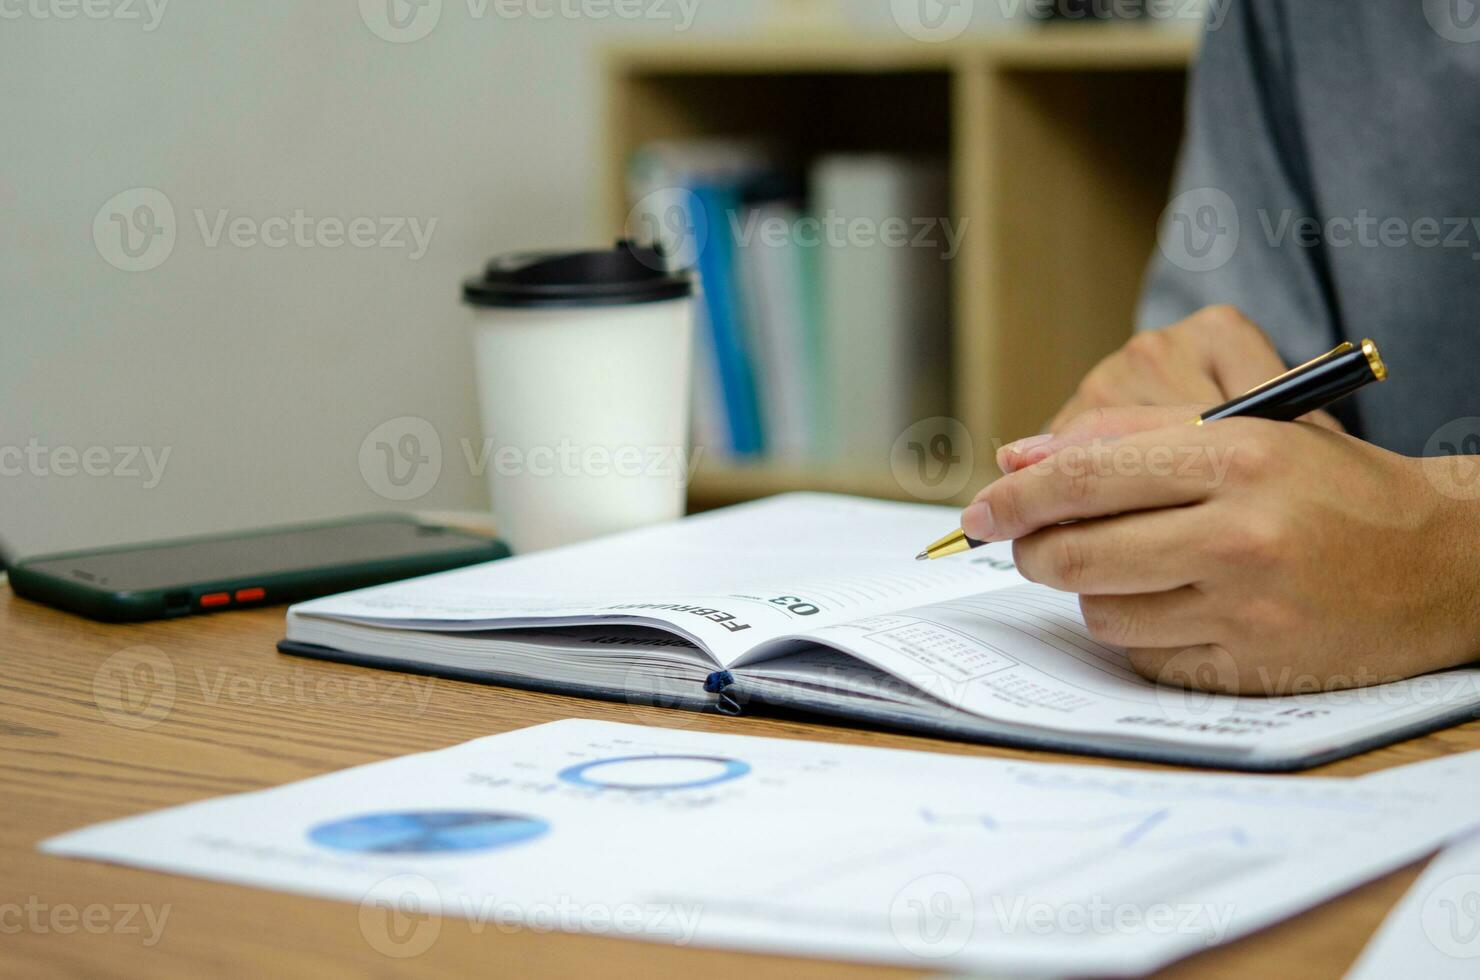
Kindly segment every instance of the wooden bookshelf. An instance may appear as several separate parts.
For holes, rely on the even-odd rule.
[[[1089,367],[1124,341],[1167,191],[1182,127],[1183,91],[1196,37],[1144,26],[1066,25],[941,44],[848,37],[771,37],[691,43],[627,44],[606,51],[607,133],[605,223],[618,234],[627,218],[625,166],[634,148],[651,140],[725,135],[765,139],[803,158],[834,151],[935,151],[949,160],[952,218],[968,220],[960,251],[952,262],[952,413],[971,435],[975,468],[955,502],[998,474],[991,460],[998,444],[1039,430]],[[689,495],[694,510],[791,490],[826,490],[910,499],[885,460],[807,467],[762,463],[743,467],[702,459]]]

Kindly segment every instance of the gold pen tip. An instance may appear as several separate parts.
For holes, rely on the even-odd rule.
[[[972,541],[960,530],[956,530],[930,545],[917,555],[916,561],[934,560],[969,550],[972,546]]]

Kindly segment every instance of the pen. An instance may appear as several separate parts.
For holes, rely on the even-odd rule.
[[[1366,339],[1360,345],[1344,342],[1331,351],[1280,375],[1191,420],[1190,424],[1198,425],[1230,417],[1248,417],[1279,421],[1292,421],[1308,413],[1336,402],[1368,384],[1387,379],[1387,370],[1373,341]],[[916,556],[917,560],[934,560],[975,548],[984,543],[968,537],[959,529],[933,543]]]

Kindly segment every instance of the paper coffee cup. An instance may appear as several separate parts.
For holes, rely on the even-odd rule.
[[[556,546],[682,516],[690,467],[689,414],[694,321],[692,282],[687,273],[668,270],[660,254],[625,241],[609,251],[521,253],[492,260],[482,276],[464,283],[464,298],[478,317],[473,338],[484,440],[478,460],[485,466],[498,531],[519,553]]]

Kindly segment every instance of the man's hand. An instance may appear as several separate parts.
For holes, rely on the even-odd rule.
[[[1128,648],[1134,668],[1151,679],[1250,694],[1279,694],[1373,684],[1460,664],[1480,657],[1480,505],[1441,494],[1425,465],[1475,465],[1468,457],[1421,461],[1392,454],[1354,438],[1309,424],[1231,418],[1199,426],[1186,424],[1198,405],[1172,409],[1099,410],[1064,426],[1061,434],[1004,448],[999,460],[1009,474],[985,488],[962,516],[965,533],[982,540],[1014,540],[1018,568],[1030,580],[1079,594],[1085,622],[1101,642]]]
[[[1202,310],[1183,321],[1161,329],[1139,333],[1090,371],[1049,427],[1055,433],[1071,420],[1090,409],[1123,406],[1218,405],[1284,372],[1287,367],[1261,329],[1232,306],[1213,306]],[[1342,432],[1341,424],[1327,413],[1318,411],[1305,420]]]

